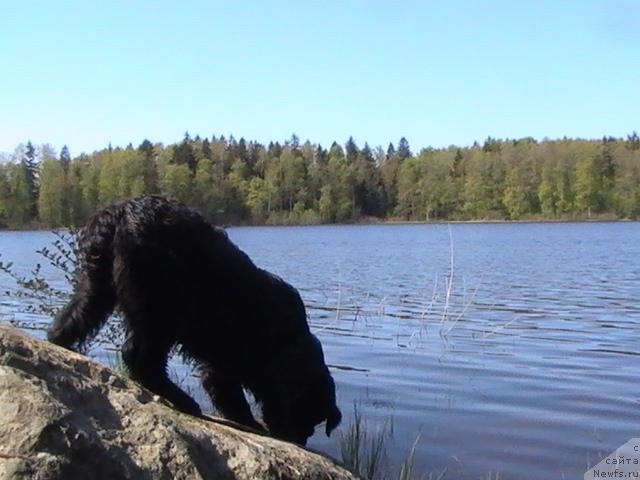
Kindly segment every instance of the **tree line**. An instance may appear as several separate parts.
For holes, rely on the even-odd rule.
[[[640,217],[640,139],[635,132],[624,138],[536,140],[532,138],[512,139],[488,139],[468,147],[426,148],[414,154],[405,138],[387,147],[358,146],[352,137],[343,145],[335,142],[328,148],[307,141],[303,143],[294,134],[288,141],[265,144],[225,136],[206,138],[186,134],[180,142],[167,146],[145,140],[138,146],[112,147],[72,158],[66,145],[58,155],[50,145],[21,144],[0,163],[0,225],[11,228],[54,227],[83,224],[96,209],[118,200],[147,193],[169,194],[199,209],[210,220],[219,224],[290,224],[398,220],[424,221],[445,220],[489,220],[613,218],[636,219]]]

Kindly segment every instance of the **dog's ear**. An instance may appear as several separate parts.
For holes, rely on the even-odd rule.
[[[327,419],[325,431],[328,438],[331,433],[340,423],[342,418],[342,414],[336,405],[333,405]]]

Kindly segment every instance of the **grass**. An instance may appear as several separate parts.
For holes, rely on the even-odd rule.
[[[354,415],[339,438],[341,458],[343,466],[364,480],[441,480],[445,479],[449,469],[446,467],[440,471],[428,472],[422,472],[417,469],[415,464],[417,448],[422,438],[421,433],[416,436],[401,464],[395,468],[390,468],[387,461],[387,443],[393,436],[393,424],[390,419],[381,427],[372,429],[362,413],[358,403],[354,403]],[[478,476],[479,480],[501,480],[501,473],[492,471],[484,475]]]
[[[387,464],[387,443],[393,436],[393,423],[390,418],[383,426],[372,429],[362,414],[358,403],[354,403],[354,414],[346,428],[341,434],[339,441],[340,445],[341,459],[344,466],[355,474],[366,480],[442,480],[446,473],[446,469],[439,473],[420,473],[416,471],[415,462],[415,454],[422,435],[417,435],[404,460],[395,473]]]
[[[372,428],[362,413],[358,403],[354,403],[354,415],[341,434],[339,442],[342,463],[344,467],[365,480],[445,480],[448,470],[446,466],[442,471],[428,472],[422,472],[417,469],[415,464],[417,448],[420,443],[422,436],[418,434],[409,448],[401,464],[393,469],[388,464],[387,448],[388,442],[393,436],[393,423],[390,418],[382,427]],[[490,472],[477,478],[481,480],[500,480],[501,476],[498,472]]]
[[[354,415],[347,428],[340,436],[340,449],[343,465],[356,474],[368,480],[375,480],[385,478],[381,476],[386,458],[386,442],[392,432],[390,423],[372,432],[369,428],[359,409],[358,404],[354,403]]]
[[[123,360],[122,355],[119,349],[112,350],[106,350],[107,356],[107,362],[110,369],[121,376],[129,378],[130,377],[130,373],[126,365]]]

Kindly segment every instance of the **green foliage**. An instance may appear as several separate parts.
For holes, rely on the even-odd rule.
[[[5,171],[5,191],[3,195],[4,210],[6,214],[7,222],[10,226],[19,226],[28,225],[33,221],[32,212],[32,205],[28,179],[28,171],[24,163],[14,163],[6,166]]]
[[[397,173],[397,203],[396,213],[402,217],[417,220],[426,221],[447,218],[451,216],[455,210],[457,193],[456,192],[456,183],[450,174],[453,160],[452,151],[437,151],[425,149],[416,157],[411,157],[402,162]]]
[[[145,192],[144,160],[140,152],[130,149],[121,149],[117,148],[109,152],[103,161],[98,181],[99,191],[99,204],[102,206],[109,204],[121,199],[140,195]]]
[[[517,169],[513,168],[507,173],[506,182],[503,199],[503,203],[505,207],[510,219],[516,220],[522,218],[525,214],[529,213],[529,207],[526,190],[524,184],[524,180]]]
[[[164,166],[160,183],[161,191],[168,195],[174,196],[180,200],[187,202],[191,200],[192,182],[192,177],[187,165],[181,164],[169,164]]]
[[[586,158],[580,160],[576,165],[576,175],[575,190],[576,194],[575,205],[579,212],[586,213],[589,218],[592,212],[597,210],[601,204],[601,197],[600,184],[596,169],[595,163],[592,158]]]
[[[60,227],[69,224],[68,199],[69,192],[66,172],[62,163],[58,160],[54,158],[47,158],[42,161],[40,168],[40,189],[38,203],[39,216],[41,221],[51,227]]]
[[[486,214],[489,210],[490,201],[489,196],[489,191],[486,184],[479,171],[474,171],[469,174],[465,178],[462,197],[463,201],[463,212],[466,218],[477,219],[481,219],[486,218]]]
[[[361,149],[351,136],[343,147],[334,142],[328,150],[293,136],[283,144],[272,142],[267,145],[224,137],[191,138],[187,133],[181,143],[165,146],[145,140],[136,148],[110,148],[72,158],[65,146],[57,159],[49,146],[20,145],[8,162],[0,164],[0,226],[25,227],[39,223],[51,227],[82,224],[98,208],[114,201],[146,193],[161,193],[174,196],[200,209],[207,218],[218,223],[259,223],[278,224],[351,222],[374,217],[421,221],[457,219],[493,219],[588,218],[595,216],[610,218],[638,218],[640,214],[640,142],[635,132],[624,139],[604,138],[600,140],[546,140],[538,142],[530,138],[503,140],[488,137],[483,145],[437,149],[428,148],[413,154],[404,136],[395,146],[371,149],[366,142]]]
[[[269,212],[269,203],[271,192],[267,183],[266,180],[260,177],[253,177],[246,183],[246,203],[250,210],[252,218],[253,218],[260,222],[264,222],[268,216]]]
[[[539,191],[538,193],[542,215],[547,218],[555,218],[557,214],[558,194],[555,183],[553,182],[553,178],[545,175],[539,187]]]

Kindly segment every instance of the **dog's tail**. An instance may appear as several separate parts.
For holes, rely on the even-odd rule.
[[[114,206],[101,211],[94,216],[80,234],[79,243],[79,263],[74,292],[70,301],[59,312],[48,332],[48,340],[67,348],[80,347],[89,339],[94,337],[114,310],[116,302],[116,295],[113,279],[113,242],[120,214],[119,209]]]

